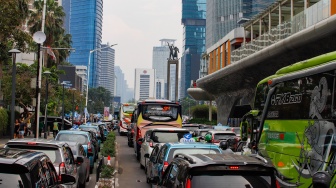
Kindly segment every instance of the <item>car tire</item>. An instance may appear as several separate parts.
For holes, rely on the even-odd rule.
[[[94,173],[93,172],[93,167],[90,167],[90,174]]]
[[[133,147],[133,144],[132,143],[128,141],[128,145],[129,147]]]

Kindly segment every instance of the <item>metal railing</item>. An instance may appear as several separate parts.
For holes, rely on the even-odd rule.
[[[239,61],[261,50],[290,36],[311,26],[321,21],[330,17],[330,0],[322,0],[317,3],[303,11],[293,17],[292,21],[286,21],[279,25],[271,29],[271,31],[267,32],[247,43],[239,48],[231,52],[231,62],[234,63]]]

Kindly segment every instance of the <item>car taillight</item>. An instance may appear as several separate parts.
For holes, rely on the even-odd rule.
[[[66,172],[64,171],[66,171],[65,167],[65,163],[63,161],[61,164],[60,162],[59,169],[59,173],[58,180],[61,181],[62,181],[61,174],[65,174]]]
[[[90,142],[87,143],[88,151],[89,152],[91,153],[92,151],[92,147]]]
[[[163,173],[167,168],[169,164],[167,161],[164,161],[162,172]]]
[[[277,181],[279,180],[276,180],[276,188],[281,188],[280,185],[281,184]]]
[[[139,138],[141,138],[141,132],[139,128],[137,128],[136,142]],[[141,143],[143,142],[138,142],[139,145],[143,144]]]
[[[191,188],[191,181],[188,177],[185,188]]]
[[[132,128],[131,133],[134,134],[134,129],[133,130]]]
[[[153,142],[149,142],[149,146],[152,147],[153,147]]]

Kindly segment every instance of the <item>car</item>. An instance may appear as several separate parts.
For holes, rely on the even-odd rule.
[[[62,117],[52,116],[47,116],[47,124],[51,132],[52,132],[53,122],[54,124],[55,120],[58,122],[60,130],[62,126],[62,121],[64,121],[64,129],[67,130],[71,128],[73,123],[68,120],[64,118],[62,120]],[[44,116],[40,116],[39,118],[39,122],[45,122],[45,118]]]
[[[144,138],[143,137],[140,141],[142,142],[140,149],[140,166],[141,168],[145,168],[145,172],[147,170],[146,167],[147,159],[143,156],[148,153],[149,154],[151,153],[153,148],[157,143],[178,142],[182,139],[185,134],[189,134],[190,132],[189,130],[180,128],[154,128],[147,131],[146,132]]]
[[[89,158],[88,158],[84,148],[81,143],[77,142],[67,142],[72,151],[73,154],[75,159],[79,156],[83,158],[83,162],[79,162],[75,161],[77,165],[77,170],[79,178],[78,179],[78,186],[81,188],[85,188],[86,184],[90,179],[90,162]]]
[[[231,154],[177,154],[170,164],[167,168],[160,182],[159,177],[155,177],[149,182],[159,185],[156,187],[165,188],[177,187],[184,188],[202,188],[206,187],[217,188],[255,187],[262,188],[275,188],[279,186],[275,176],[276,172],[275,168],[264,159],[258,156],[246,156]]]
[[[94,145],[91,143],[93,142],[92,137],[89,132],[85,131],[75,130],[60,130],[55,139],[56,140],[67,142],[69,141],[72,142],[77,142],[81,143],[90,161],[90,173],[94,172],[93,171],[95,158],[96,154],[96,150]]]
[[[103,137],[102,137],[100,128],[97,126],[96,126],[89,124],[82,124],[84,125],[80,125],[79,128],[80,130],[93,131],[95,134],[96,139],[97,137],[98,143],[98,151],[100,151],[101,144],[103,141]]]
[[[222,150],[216,145],[212,144],[193,142],[187,143],[183,143],[179,142],[181,143],[166,143],[161,146],[160,145],[156,145],[151,154],[152,155],[147,154],[146,153],[144,157],[148,158],[146,177],[148,183],[149,182],[155,177],[159,177],[160,182],[162,177],[162,176],[165,170],[171,162],[176,154],[180,153],[189,154],[211,154],[222,153]]]
[[[96,135],[96,132],[91,130],[82,130],[80,131],[88,132],[92,141],[92,145],[94,146],[95,150],[95,155],[96,153],[94,160],[95,162],[97,158],[98,160],[98,154],[100,151],[101,147],[99,143],[100,143]]]
[[[76,180],[73,176],[66,174],[61,174],[59,179],[59,177],[56,170],[50,159],[45,153],[20,149],[10,148],[0,148],[0,187],[4,187],[8,188],[15,187],[23,188],[24,187],[31,188],[36,187],[55,188],[59,188],[63,187],[67,185],[71,186],[71,185],[75,184]]]
[[[79,156],[75,159],[71,150],[71,149],[67,143],[61,141],[49,140],[45,139],[27,138],[21,139],[14,139],[10,140],[5,144],[5,148],[16,148],[30,150],[39,151],[45,153],[49,157],[57,172],[59,177],[63,174],[67,174],[75,177],[78,181],[77,164],[75,161],[79,162],[83,162],[83,157]],[[70,187],[77,187],[77,180],[74,185]]]
[[[218,145],[219,145],[220,141],[225,141],[229,139],[237,140],[236,134],[232,131],[228,130],[211,130],[207,132],[205,136],[206,137],[207,135],[211,136],[212,140],[211,138],[211,143]]]
[[[200,137],[204,137],[208,131],[209,133],[209,131],[213,129],[196,129],[195,131],[194,129],[194,133],[195,135],[193,136]]]
[[[96,126],[99,128],[100,138],[101,136],[101,142],[104,142],[106,139],[107,134],[105,137],[104,130],[106,125],[105,124],[101,122],[96,122],[98,123],[92,123],[89,125]]]
[[[235,132],[236,136],[240,142],[241,138],[241,135],[240,137],[241,132],[240,131],[240,127],[231,127],[226,130],[232,130],[230,131]]]

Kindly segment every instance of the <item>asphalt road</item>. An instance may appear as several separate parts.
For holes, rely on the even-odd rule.
[[[137,160],[134,153],[134,149],[127,146],[127,137],[125,136],[120,136],[116,132],[117,138],[116,136],[116,140],[118,144],[118,150],[119,158],[118,156],[119,168],[119,177],[116,183],[119,184],[119,188],[148,188],[151,186],[150,185],[146,183],[146,177],[145,173],[143,169],[140,169],[140,164]]]

